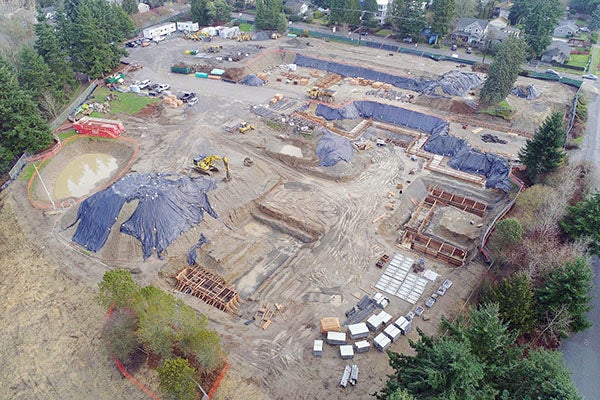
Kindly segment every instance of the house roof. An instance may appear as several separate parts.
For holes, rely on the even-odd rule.
[[[460,18],[458,21],[457,25],[456,30],[461,31],[463,30],[474,23],[480,24],[479,25],[482,31],[485,29],[488,24],[488,21],[483,19],[469,18]]]
[[[508,26],[509,22],[506,18],[502,17],[498,17],[489,21],[489,26],[491,26],[497,28],[503,28]]]
[[[569,56],[572,50],[572,48],[566,43],[562,41],[557,41],[555,40],[548,46],[546,50],[543,54],[546,55],[555,55],[559,53],[563,53],[567,56]]]

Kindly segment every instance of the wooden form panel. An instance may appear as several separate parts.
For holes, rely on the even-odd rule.
[[[462,196],[448,192],[440,188],[429,186],[429,192],[430,192],[425,201],[429,203],[433,203],[436,201],[462,210],[481,217],[485,216],[487,209],[487,204]]]
[[[178,273],[176,278],[178,283],[177,289],[183,293],[190,294],[219,309],[226,312],[235,312],[241,301],[240,297],[235,290],[225,285],[224,279],[219,276],[212,273],[201,267],[186,267]]]

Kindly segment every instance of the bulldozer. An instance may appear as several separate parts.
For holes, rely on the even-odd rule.
[[[206,46],[205,47],[205,51],[209,52],[210,53],[217,53],[221,50],[221,46],[215,45],[208,45]]]
[[[229,167],[229,163],[226,156],[212,155],[201,155],[194,159],[193,160],[193,168],[197,171],[205,175],[211,175],[211,172],[218,172],[219,170],[215,164],[218,161],[222,161],[225,167],[226,177],[225,175],[224,181],[228,181],[232,179],[231,178]]]
[[[245,133],[248,131],[256,129],[251,125],[246,122],[241,122],[238,127],[238,131],[241,133]]]
[[[325,89],[318,87],[313,87],[307,91],[307,96],[311,99],[318,100],[330,103],[334,101],[334,98],[337,92],[333,90],[329,89]]]

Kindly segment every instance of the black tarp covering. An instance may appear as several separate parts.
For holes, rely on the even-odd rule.
[[[532,100],[538,98],[541,94],[534,85],[528,85],[524,86],[518,86],[514,88],[511,92],[512,94],[522,98],[527,98],[525,99]]]
[[[207,192],[216,188],[216,181],[203,177],[194,178],[172,174],[133,174],[124,177],[108,188],[91,196],[80,205],[75,223],[80,221],[72,240],[94,253],[102,248],[125,202],[139,201],[138,206],[128,220],[121,225],[120,231],[138,239],[142,244],[143,259],[147,259],[155,248],[160,259],[162,252],[178,237],[191,227],[201,222],[205,211],[215,219],[217,215],[207,199]]]
[[[300,54],[296,54],[295,62],[298,66],[317,69],[339,74],[341,76],[354,78],[359,77],[376,81],[390,84],[398,88],[410,90],[423,93],[429,96],[436,96],[440,95],[435,91],[439,88],[448,95],[453,96],[464,96],[468,91],[480,86],[483,81],[481,77],[477,74],[459,71],[452,71],[442,76],[437,80],[429,80],[422,78],[412,78],[399,76],[362,67],[329,61],[310,57]]]
[[[201,233],[198,241],[192,246],[188,252],[187,261],[188,265],[192,266],[196,265],[197,255],[197,249],[201,248],[204,244],[206,244],[210,243],[210,240],[209,240],[205,237],[203,233]]]
[[[449,126],[448,122],[440,118],[395,106],[369,101],[356,101],[339,109],[333,108],[323,104],[319,104],[316,109],[315,114],[329,120],[369,118],[426,132],[430,135],[424,146],[425,151],[436,154],[449,157],[448,165],[452,168],[462,171],[486,176],[486,187],[507,191],[511,190],[512,185],[508,176],[510,169],[507,161],[501,157],[490,153],[481,153],[471,148],[467,142],[463,139],[449,135]]]
[[[340,161],[344,161],[349,162],[352,158],[354,150],[351,142],[347,139],[338,135],[336,135],[327,130],[326,129],[316,148],[316,153],[320,160],[320,166],[332,166],[336,164]]]

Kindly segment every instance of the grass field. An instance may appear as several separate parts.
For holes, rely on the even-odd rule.
[[[384,37],[393,34],[394,32],[388,29],[382,29],[374,33],[376,36],[380,36]]]
[[[240,31],[245,32],[251,32],[253,28],[253,25],[246,23],[240,23],[239,27]]]
[[[569,60],[568,65],[583,67],[587,65],[590,55],[586,55],[578,54],[576,55],[571,55]]]
[[[118,114],[122,113],[130,115],[136,114],[138,112],[147,105],[158,101],[158,99],[140,95],[133,93],[125,93],[113,92],[119,96],[119,100],[111,101],[111,114]],[[102,103],[110,92],[106,87],[98,87],[93,94],[97,102]],[[105,114],[101,114],[93,111],[92,116],[97,117],[105,116]]]

